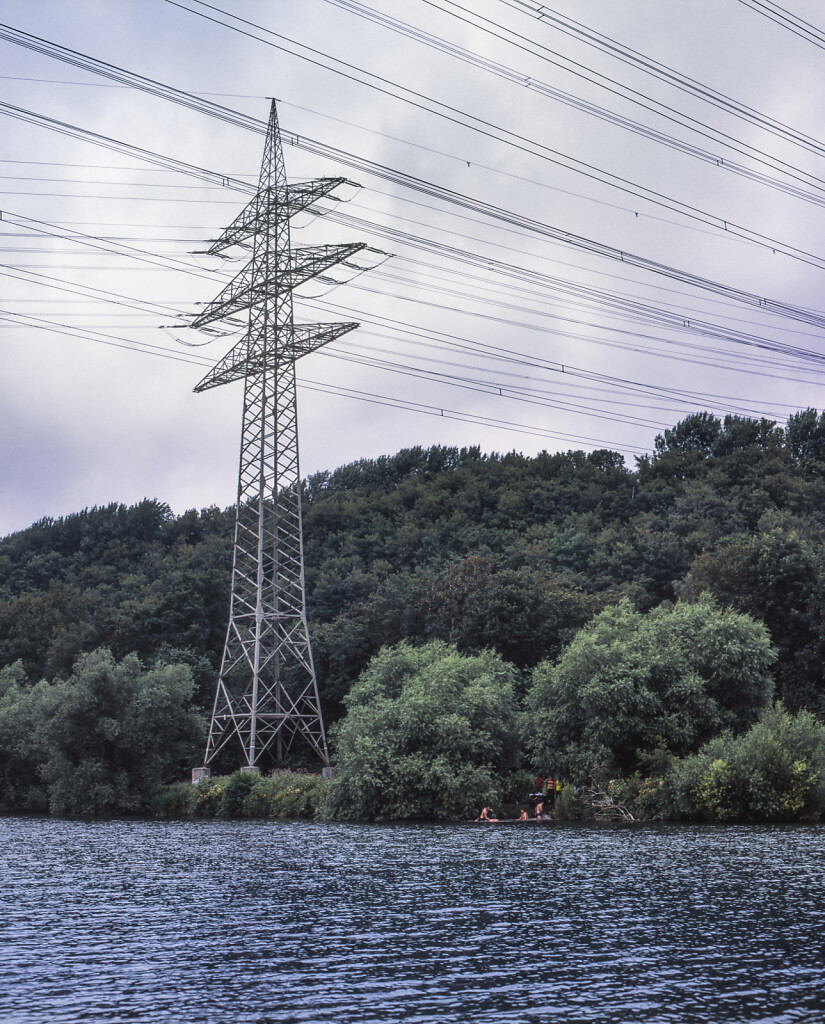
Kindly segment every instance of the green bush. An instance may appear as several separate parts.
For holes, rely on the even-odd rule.
[[[180,783],[164,787],[158,795],[155,805],[156,813],[163,817],[172,818],[200,817],[241,818],[313,818],[318,816],[320,807],[329,784],[319,775],[282,770],[266,777],[239,771],[230,776],[221,776],[203,780],[196,785]]]
[[[825,727],[805,710],[792,717],[780,706],[770,711],[746,733],[738,737],[727,732],[706,744],[698,753],[675,764],[666,781],[667,785],[670,816],[724,821],[733,820],[790,820],[820,815],[825,809]]]
[[[48,758],[49,752],[42,726],[54,712],[55,696],[53,688],[44,681],[30,687],[21,661],[0,670],[0,811],[5,813],[26,812],[44,813],[48,811],[48,793],[40,769]]]
[[[607,788],[608,795],[618,804],[626,808],[638,819],[647,819],[666,818],[672,816],[672,795],[667,777],[678,760],[661,741],[653,751],[637,751],[637,760],[641,768],[628,777],[609,781]]]
[[[0,806],[5,810],[45,810],[58,815],[104,815],[144,813],[151,810],[159,787],[179,776],[183,766],[191,764],[203,740],[205,722],[192,704],[194,684],[188,665],[170,664],[146,668],[133,653],[118,661],[104,648],[79,657],[69,678],[29,685],[19,664],[0,671]]]
[[[644,615],[625,601],[604,611],[579,632],[555,665],[545,662],[536,667],[526,701],[525,744],[536,764],[549,764],[565,776],[585,783],[592,775],[602,784],[607,778],[630,774],[639,767],[639,751],[663,745],[678,756],[688,754],[725,728],[740,730],[753,723],[772,700],[773,684],[770,671],[775,659],[766,628],[745,615],[718,608],[713,600],[705,596],[696,603],[661,606]]]
[[[567,783],[563,785],[562,790],[556,794],[553,817],[559,820],[571,821],[572,820],[578,820],[582,817],[584,810],[583,804],[577,795],[572,784]]]
[[[193,811],[195,817],[211,818],[217,816],[223,800],[223,794],[230,777],[216,777],[200,781],[194,788],[195,794],[195,799]]]
[[[641,755],[648,774],[638,771],[626,778],[611,781],[608,790],[615,801],[629,808],[635,817],[711,821],[759,821],[813,819],[825,812],[825,726],[809,713],[804,711],[792,716],[780,705],[763,714],[762,719],[739,737],[727,731],[705,744],[697,753],[681,759],[663,756],[661,749],[653,755]]]
[[[336,753],[336,771],[324,809],[330,817],[358,820],[418,819],[430,820],[474,817],[485,803],[500,803],[499,773],[511,770],[517,763],[516,670],[491,651],[468,657],[442,642],[433,642],[417,649],[404,643],[378,653],[345,700],[349,713],[331,730]]]
[[[605,790],[615,803],[628,809],[637,820],[665,819],[673,817],[673,798],[667,779],[660,776],[646,776],[637,771],[632,776],[610,781]]]
[[[193,817],[197,798],[197,787],[188,782],[180,782],[163,787],[159,790],[154,803],[154,811],[159,817],[175,819]]]
[[[244,814],[248,817],[314,818],[318,816],[320,806],[326,794],[328,783],[319,775],[281,770],[274,772],[268,777],[258,778],[244,801]]]
[[[220,818],[238,818],[248,816],[245,811],[245,802],[258,780],[258,776],[250,772],[237,771],[229,777],[224,787],[217,813]]]

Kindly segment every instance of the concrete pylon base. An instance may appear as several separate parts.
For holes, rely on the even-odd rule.
[[[207,767],[192,768],[192,784],[196,785],[202,781],[211,777],[211,769]]]

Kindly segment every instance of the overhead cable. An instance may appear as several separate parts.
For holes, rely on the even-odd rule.
[[[717,230],[752,241],[770,250],[825,270],[825,259],[752,229],[616,175],[468,113],[361,69],[224,10],[203,0],[189,1],[232,20],[227,23],[176,0],[164,0],[170,4],[268,45],[287,52],[350,78],[356,73],[374,81],[366,83],[377,89],[454,123],[563,167]],[[204,110],[207,101],[168,87],[8,26],[0,25],[0,38],[16,43],[144,90],[153,95],[173,98],[191,108]],[[231,22],[249,26],[281,42],[259,36]]]
[[[579,62],[540,42],[533,31],[525,35],[454,0],[419,0],[423,3],[468,25],[479,29],[530,54],[567,73],[635,106],[706,139],[722,145],[767,167],[793,177],[801,175],[814,182],[822,180],[745,139],[740,139],[651,96],[650,90],[639,91],[611,76],[600,72],[589,63]]]
[[[756,126],[773,135],[807,150],[820,157],[825,156],[825,146],[818,140],[738,101],[707,85],[680,73],[665,65],[620,43],[613,39],[553,10],[538,0],[498,0],[502,4],[540,21],[554,31],[561,32],[644,73]]]
[[[825,32],[804,19],[771,0],[740,0],[738,1],[801,38],[812,43],[821,49],[825,49]]]
[[[375,10],[355,0],[326,0],[326,2],[446,54],[536,94],[544,96],[683,154],[815,205],[825,206],[825,182],[802,172],[785,171],[790,177],[814,187],[819,194],[738,163],[720,153],[714,153],[553,86],[525,73],[514,69],[425,31],[418,29],[406,22]]]

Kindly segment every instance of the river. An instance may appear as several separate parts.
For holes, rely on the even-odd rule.
[[[825,826],[681,826],[338,824],[255,822],[72,821],[0,818],[0,1019],[5,1024],[54,1024],[91,1021],[192,1024],[404,1022],[622,1022],[818,1022],[825,1020]]]

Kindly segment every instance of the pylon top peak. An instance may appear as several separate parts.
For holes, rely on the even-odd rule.
[[[259,178],[259,188],[265,188],[272,185],[286,186],[286,179],[276,100],[272,98],[271,103],[266,139]]]

